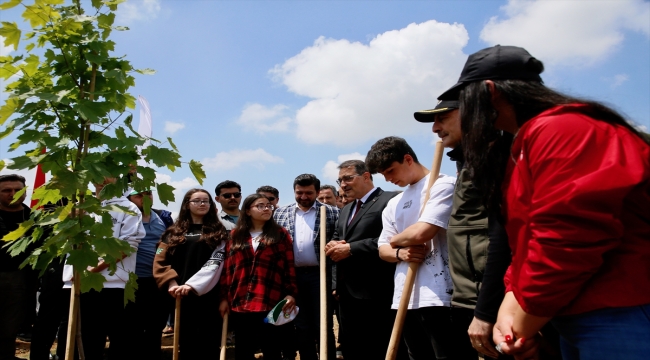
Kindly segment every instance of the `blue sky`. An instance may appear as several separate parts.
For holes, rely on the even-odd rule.
[[[495,44],[524,46],[547,66],[542,76],[548,86],[574,95],[606,102],[646,129],[650,128],[650,2],[641,0],[585,1],[205,1],[131,0],[119,7],[116,25],[127,25],[131,30],[113,33],[117,55],[125,55],[138,68],[152,68],[158,71],[154,76],[138,75],[131,95],[146,97],[151,106],[154,138],[172,136],[185,160],[202,160],[208,177],[203,186],[213,194],[216,184],[227,179],[239,182],[245,196],[264,184],[280,189],[280,204],[293,203],[292,180],[301,173],[314,173],[325,184],[334,184],[337,174],[336,165],[346,159],[363,158],[373,143],[383,137],[393,135],[405,137],[428,168],[432,161],[434,136],[429,125],[415,122],[412,112],[433,107],[439,94],[455,83],[468,54]],[[186,167],[174,173],[160,169],[159,179],[176,186],[178,199],[187,190],[198,185]],[[15,21],[24,28],[18,9],[1,12],[0,21]],[[13,138],[0,140],[0,159],[16,156],[6,151]],[[445,158],[441,172],[455,174],[455,165]],[[386,189],[396,188],[378,176],[374,183]],[[132,111],[137,121],[139,108]],[[168,209],[178,211],[174,203]]]

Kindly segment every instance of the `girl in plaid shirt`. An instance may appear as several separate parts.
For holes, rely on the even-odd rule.
[[[232,240],[226,245],[226,256],[223,273],[220,280],[222,300],[219,309],[222,316],[230,310],[237,341],[235,349],[236,360],[245,360],[254,359],[255,351],[261,347],[265,360],[281,359],[278,328],[263,321],[269,311],[282,299],[288,300],[282,310],[289,313],[295,306],[295,298],[297,291],[292,242],[291,237],[284,228],[276,224],[272,217],[273,207],[265,196],[253,193],[244,200],[239,220],[231,235]]]

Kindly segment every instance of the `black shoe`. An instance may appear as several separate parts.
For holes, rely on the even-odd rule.
[[[24,342],[31,342],[32,335],[31,332],[24,332],[26,333],[21,333],[17,334],[17,339],[18,339]]]

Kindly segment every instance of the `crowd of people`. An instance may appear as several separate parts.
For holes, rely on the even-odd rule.
[[[144,211],[144,197],[152,197],[151,191],[130,191],[120,198],[101,199],[102,184],[97,184],[97,195],[104,203],[125,206],[135,215],[112,211],[113,236],[138,250],[120,260],[114,273],[102,259],[88,271],[105,275],[104,289],[81,294],[81,325],[85,356],[89,360],[102,359],[107,336],[110,341],[108,359],[159,359],[163,331],[175,299],[181,298],[180,355],[182,359],[217,359],[223,319],[228,313],[230,329],[235,333],[235,359],[250,360],[260,349],[265,359],[319,359],[321,325],[327,329],[328,360],[385,359],[410,262],[418,264],[396,359],[456,359],[645,359],[650,353],[650,149],[650,138],[602,103],[566,96],[543,85],[543,64],[522,48],[497,45],[470,55],[457,83],[441,95],[435,108],[414,113],[415,120],[430,124],[457,165],[457,173],[433,175],[403,138],[391,136],[378,140],[363,159],[345,161],[338,166],[338,187],[323,184],[312,174],[297,175],[293,183],[295,202],[279,207],[279,191],[266,184],[244,198],[240,184],[229,180],[217,185],[214,196],[202,188],[186,192],[175,220],[167,210]],[[40,310],[34,322],[31,359],[46,360],[58,328],[58,356],[63,357],[71,272],[65,262],[53,262],[40,281]],[[0,285],[5,293],[0,300],[0,360],[14,359],[14,342],[38,286],[34,272],[17,268],[30,250],[13,258],[3,249],[0,253]],[[0,176],[0,230],[4,236],[28,218],[30,209],[12,197],[26,185],[19,175]],[[280,301],[284,313],[298,312],[294,321],[278,326],[263,320]],[[135,302],[123,306],[124,286],[131,271],[139,276]],[[325,252],[327,304],[321,304],[320,255]],[[372,183],[377,173],[404,191],[385,191]],[[339,323],[338,348],[335,352],[333,314]],[[327,324],[321,324],[320,309],[328,311]],[[320,249],[321,232],[328,239],[324,249]],[[319,222],[324,210],[325,228]]]

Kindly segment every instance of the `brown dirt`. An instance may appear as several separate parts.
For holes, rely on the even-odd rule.
[[[162,360],[169,360],[173,359],[173,335],[164,335],[162,338],[162,349],[163,355]],[[23,359],[29,359],[29,355],[30,343],[16,340],[16,357]],[[234,346],[227,346],[226,360],[235,360],[234,350]],[[334,330],[337,340],[338,338],[338,323],[335,317],[334,322]],[[57,345],[56,340],[51,349],[51,354],[56,352]],[[256,355],[256,358],[261,359],[263,358],[261,353]],[[297,355],[295,360],[300,360],[299,354]]]

